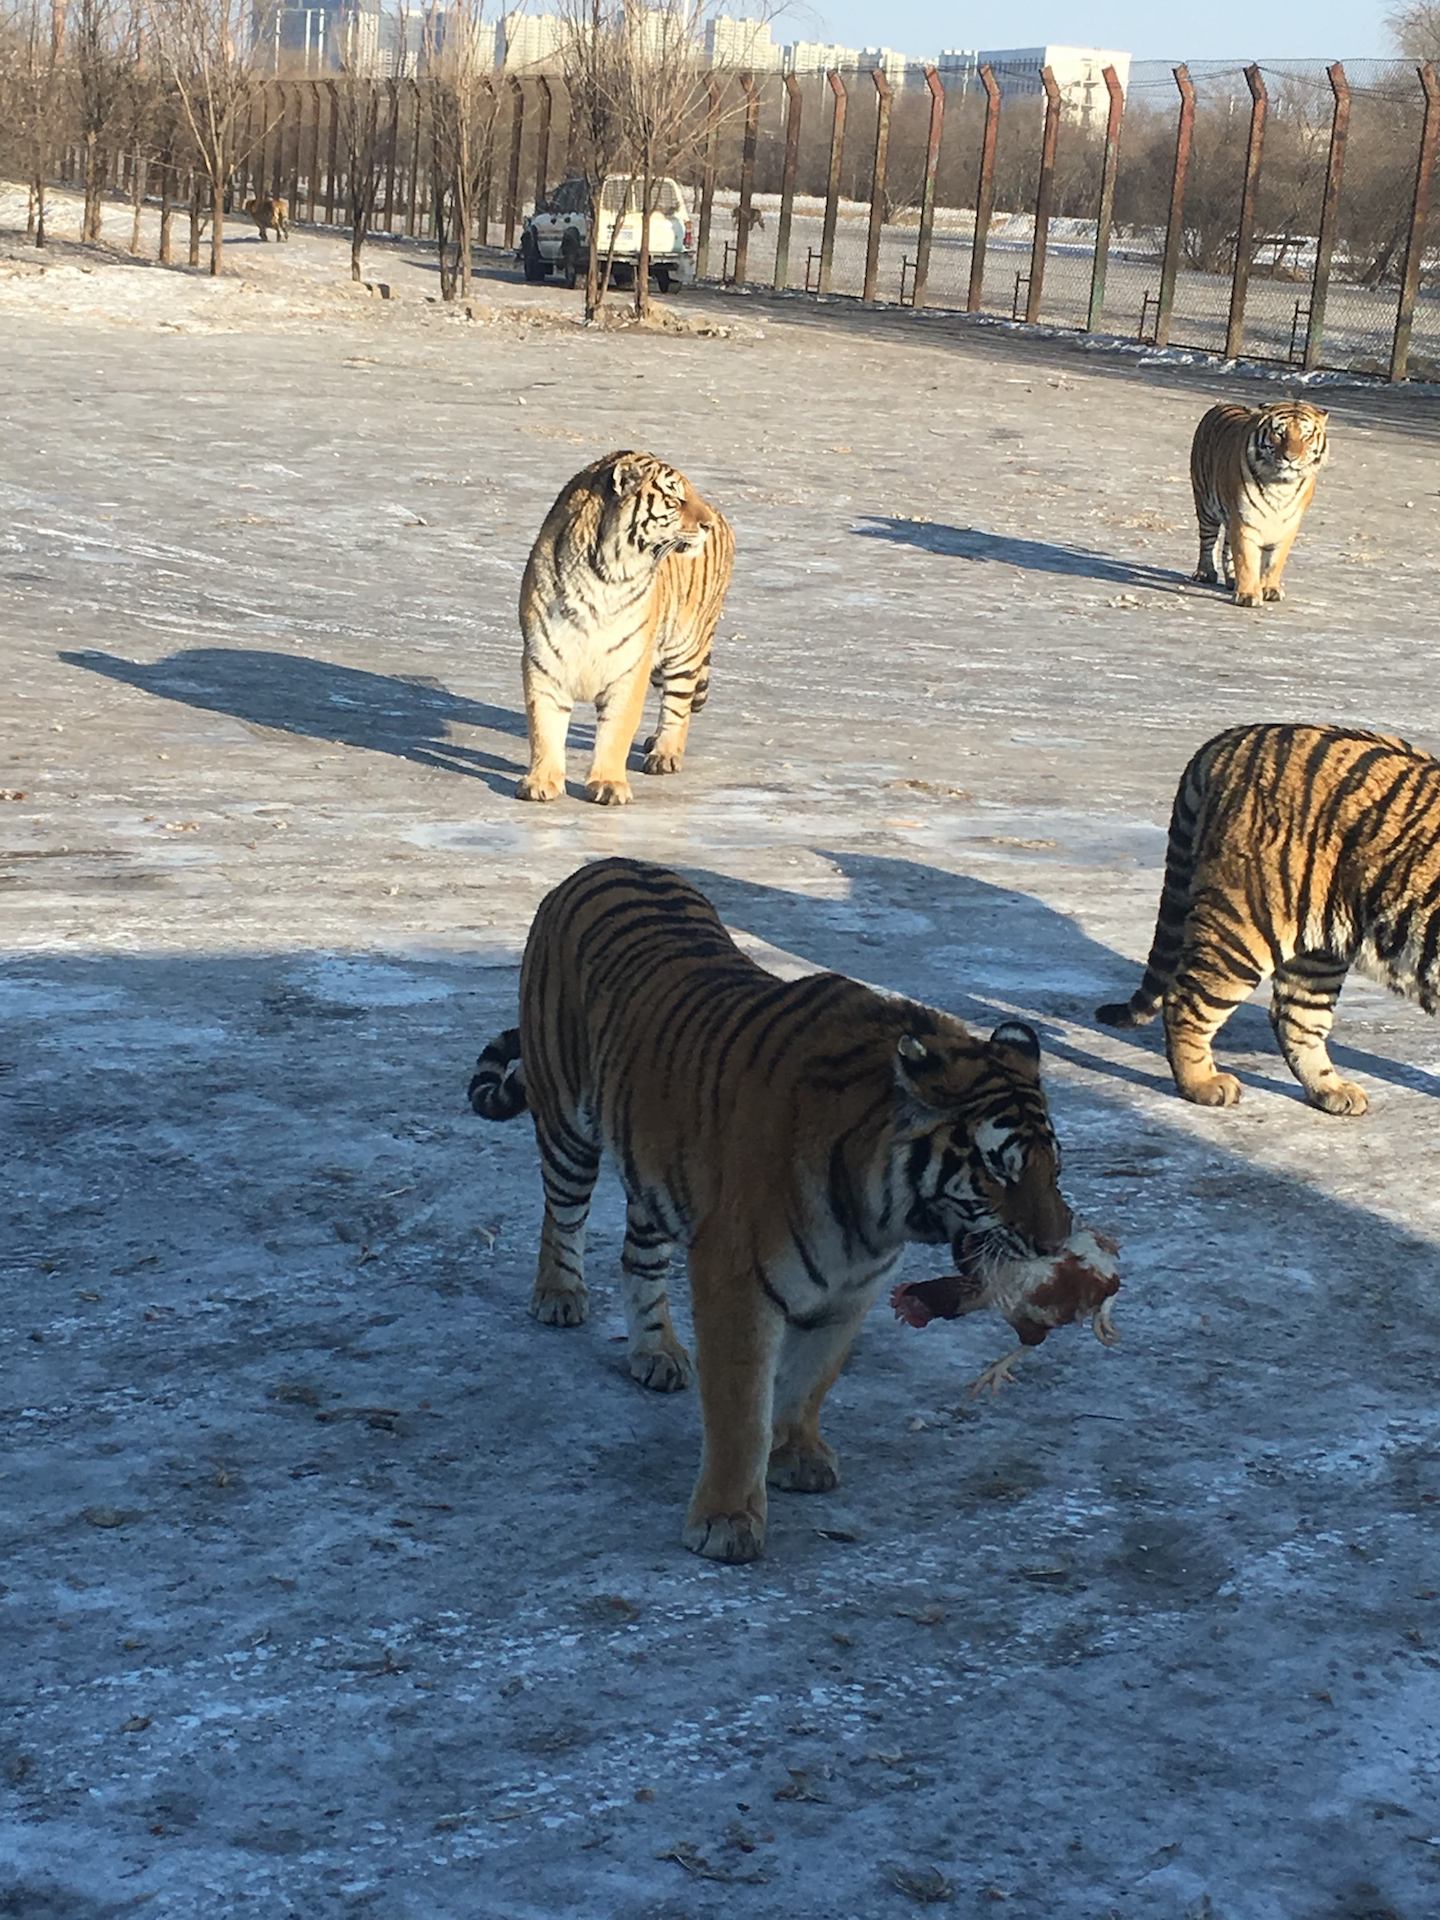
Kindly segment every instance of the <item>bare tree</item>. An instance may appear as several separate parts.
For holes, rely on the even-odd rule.
[[[424,84],[429,112],[434,216],[442,299],[469,298],[472,285],[472,247],[483,179],[488,175],[493,157],[499,102],[493,75],[493,50],[483,20],[483,0],[450,0],[443,10],[432,2],[424,22],[423,44]]]
[[[1435,0],[1413,0],[1412,4],[1400,6],[1386,16],[1385,23],[1399,52],[1408,58],[1418,61],[1440,61],[1440,4]]]
[[[744,99],[730,82],[744,64],[744,36],[733,42],[737,57],[705,53],[706,25],[721,10],[714,0],[569,0],[563,19],[561,56],[579,151],[590,191],[590,256],[587,265],[586,316],[592,319],[604,298],[609,276],[599,262],[601,195],[606,177],[619,174],[627,184],[614,211],[616,227],[627,205],[640,217],[640,252],[635,274],[635,313],[641,318],[649,312],[650,225],[665,178],[695,172],[709,128],[743,117]],[[771,15],[761,11],[751,21],[757,31]]]
[[[340,71],[333,83],[341,136],[344,146],[347,195],[351,229],[351,271],[354,282],[362,280],[362,249],[374,222],[380,183],[397,123],[397,89],[410,72],[410,8],[403,0],[391,15],[394,64],[388,85],[379,78],[378,41],[360,30],[368,20],[380,25],[379,14],[350,13],[341,24],[336,52]]]
[[[54,168],[67,79],[63,58],[65,27],[64,0],[11,0],[0,13],[0,161],[12,154],[23,172],[28,191],[27,237],[39,248],[47,245],[47,190]]]
[[[201,179],[208,193],[211,234],[209,270],[212,276],[222,272],[225,207],[231,178],[241,157],[242,126],[255,124],[247,111],[261,94],[260,79],[251,58],[252,45],[261,45],[277,13],[277,0],[151,0],[153,22],[163,67],[175,93],[198,160],[196,205],[192,205],[192,259],[199,211],[198,202]],[[251,137],[263,138],[266,125],[262,103],[259,134]]]

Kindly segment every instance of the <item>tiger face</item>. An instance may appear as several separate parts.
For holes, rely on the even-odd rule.
[[[967,1243],[969,1259],[978,1251],[1021,1258],[1058,1252],[1072,1228],[1072,1214],[1059,1189],[1060,1153],[1039,1076],[1040,1048],[1034,1030],[1019,1022],[1004,1022],[985,1041],[903,1037],[898,1048],[898,1074],[907,1094],[924,1108],[946,1114],[948,1123],[925,1133],[909,1147],[915,1196],[907,1224],[912,1238]]]
[[[1256,472],[1265,480],[1292,480],[1316,470],[1325,463],[1328,453],[1326,427],[1328,413],[1307,403],[1287,402],[1262,410],[1254,423],[1250,445]]]
[[[625,538],[633,545],[648,552],[696,554],[704,548],[714,516],[678,470],[645,455],[619,455],[612,466],[611,487]]]

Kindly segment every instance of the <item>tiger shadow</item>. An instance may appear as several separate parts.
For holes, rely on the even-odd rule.
[[[1159,590],[1188,597],[1208,592],[1182,571],[1149,566],[1078,548],[979,530],[889,516],[867,515],[852,530],[856,536],[915,547],[940,556],[1007,565],[1026,571],[1095,579],[1114,585]]]
[[[821,967],[871,980],[949,1010],[974,1023],[1022,1017],[1035,1027],[1048,1053],[1088,1072],[1156,1092],[1175,1094],[1160,1023],[1134,1031],[1105,1029],[1107,1040],[1133,1048],[1136,1059],[1119,1062],[1083,1047],[1072,1037],[1075,1023],[1093,1026],[1096,1005],[1124,996],[1138,984],[1144,962],[1126,958],[1087,934],[1074,920],[1031,894],[900,858],[816,848],[850,883],[842,901],[805,896],[803,938],[797,951],[796,894],[714,872],[689,870],[728,923]],[[1336,1040],[1329,1049],[1338,1068],[1433,1098],[1436,1080],[1422,1071]],[[1222,1054],[1276,1054],[1276,1045],[1264,1005],[1245,1005],[1226,1023],[1217,1050]],[[1244,1083],[1303,1104],[1304,1094],[1281,1061],[1273,1075],[1247,1061],[1241,1070]]]
[[[67,665],[106,676],[154,696],[296,736],[389,754],[422,765],[481,779],[495,791],[511,795],[525,765],[450,738],[453,726],[474,727],[524,741],[528,731],[523,713],[457,695],[427,676],[397,676],[264,649],[212,647],[185,649],[153,663],[131,661],[96,650],[62,651],[57,656]]]

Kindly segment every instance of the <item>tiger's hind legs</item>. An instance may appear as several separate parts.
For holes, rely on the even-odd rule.
[[[767,1482],[776,1488],[805,1493],[828,1492],[841,1482],[837,1455],[820,1434],[820,1411],[825,1398],[841,1371],[873,1294],[869,1289],[854,1313],[833,1325],[806,1331],[786,1328],[779,1361],[772,1445],[767,1465]]]
[[[663,1392],[680,1391],[689,1385],[692,1375],[690,1358],[674,1330],[668,1309],[667,1282],[671,1252],[671,1240],[653,1221],[645,1209],[631,1204],[627,1209],[626,1231],[622,1253],[622,1287],[629,1338],[628,1365],[631,1376],[646,1388]]]
[[[558,1326],[580,1326],[588,1315],[588,1295],[584,1277],[584,1250],[589,1206],[600,1164],[600,1148],[578,1116],[572,1124],[550,1133],[536,1128],[545,1200],[538,1265],[529,1312],[543,1324]]]
[[[1217,1070],[1212,1052],[1213,1040],[1233,1012],[1251,994],[1263,975],[1260,966],[1240,960],[1233,935],[1210,938],[1202,922],[1198,929],[1193,920],[1186,930],[1185,943],[1175,977],[1164,999],[1164,1019],[1167,1054],[1177,1089],[1185,1099],[1202,1106],[1229,1107],[1239,1103],[1242,1085],[1234,1075]]]
[[[1280,966],[1274,977],[1270,1015],[1271,1024],[1287,1064],[1301,1084],[1308,1101],[1327,1113],[1360,1116],[1368,1110],[1367,1096],[1358,1085],[1344,1080],[1331,1062],[1326,1044],[1333,1022],[1334,1009],[1346,971],[1345,964],[1332,954],[1303,954]]]
[[[662,690],[661,707],[656,733],[645,742],[644,773],[651,775],[675,774],[682,768],[692,716],[704,705],[709,685],[709,669],[707,664],[698,675],[678,671],[672,675],[661,674],[659,682]]]
[[[702,1463],[681,1534],[684,1545],[703,1557],[740,1564],[759,1558],[764,1548],[767,1509],[766,1468],[770,1450],[776,1366],[785,1323],[754,1283],[748,1259],[715,1228],[702,1229],[689,1251],[703,1427]]]

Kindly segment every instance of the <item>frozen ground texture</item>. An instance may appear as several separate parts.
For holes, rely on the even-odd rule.
[[[1091,1007],[1130,988],[1151,927],[1169,796],[1187,753],[1221,723],[1258,716],[1346,717],[1440,742],[1434,659],[1438,413],[1417,396],[1336,394],[1332,459],[1279,609],[1247,614],[1195,587],[1184,456],[1195,417],[1224,385],[973,332],[745,307],[748,338],[654,339],[331,315],[319,333],[144,334],[8,309],[0,409],[0,636],[6,673],[3,1021],[5,1412],[1,1912],[33,1920],[332,1920],[882,1920],[918,1909],[1064,1920],[1429,1920],[1440,1908],[1436,1029],[1362,983],[1346,991],[1336,1056],[1374,1099],[1353,1124],[1304,1108],[1255,1006],[1224,1037],[1248,1095],[1225,1115],[1174,1098],[1156,1039],[1097,1031]],[[540,894],[581,861],[618,849],[676,863],[708,886],[741,936],[790,966],[834,965],[984,1020],[1018,1011],[1043,1030],[1072,1198],[1125,1244],[1120,1349],[1057,1334],[997,1404],[964,1404],[959,1383],[1009,1343],[999,1323],[905,1331],[878,1311],[830,1405],[846,1482],[830,1498],[774,1497],[768,1559],[747,1570],[702,1564],[677,1544],[698,1445],[694,1396],[649,1397],[624,1377],[614,1285],[621,1210],[607,1175],[593,1234],[594,1319],[560,1334],[525,1317],[540,1199],[529,1130],[486,1128],[462,1107],[474,1052],[514,1011],[518,949]],[[741,552],[714,688],[682,777],[638,783],[628,811],[513,803],[523,752],[514,603],[526,547],[558,486],[586,458],[626,442],[664,450],[732,515]]]

